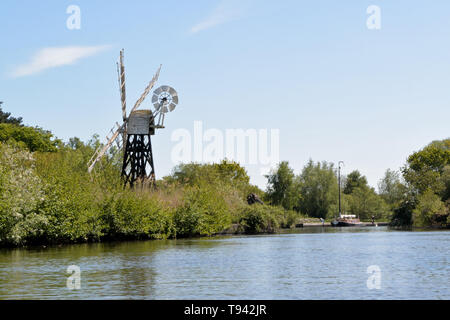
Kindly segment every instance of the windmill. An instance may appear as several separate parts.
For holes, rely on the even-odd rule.
[[[154,186],[155,182],[155,171],[153,159],[153,154],[151,142],[151,136],[155,134],[156,129],[164,129],[165,114],[173,111],[178,103],[178,96],[176,91],[171,87],[164,85],[155,90],[152,97],[153,110],[137,110],[153,88],[159,77],[161,66],[160,66],[150,82],[127,116],[126,105],[125,71],[124,62],[124,53],[121,49],[119,61],[117,67],[121,101],[122,115],[122,124],[116,124],[111,131],[112,136],[107,138],[106,144],[99,147],[94,154],[88,163],[88,171],[92,172],[97,162],[116,144],[118,150],[124,149],[122,172],[125,184],[133,187],[137,184]]]

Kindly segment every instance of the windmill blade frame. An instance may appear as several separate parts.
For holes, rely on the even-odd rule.
[[[126,101],[125,78],[125,70],[123,62],[123,49],[120,53],[119,77],[119,81],[121,96],[122,107],[123,123],[114,133],[112,137],[109,139],[105,145],[98,148],[88,163],[88,172],[91,173],[95,165],[105,154],[112,146],[113,144],[118,138],[120,134],[123,134],[122,148],[126,140],[126,130],[128,119],[126,115]],[[140,106],[152,89],[157,81],[158,80],[162,65],[160,65],[157,71],[139,99],[137,101],[130,113],[134,112]]]
[[[105,154],[112,146],[122,132],[123,128],[123,125],[117,129],[114,133],[113,135],[107,142],[104,146],[101,146],[97,149],[92,157],[88,163],[88,172],[91,173],[95,165]]]
[[[151,103],[155,109],[138,110],[153,88],[158,80],[161,71],[162,65],[160,65],[156,72],[131,110],[127,113],[126,90],[126,82],[124,60],[124,49],[121,49],[117,68],[123,123],[112,129],[106,138],[106,144],[102,144],[96,149],[88,163],[88,172],[91,173],[99,161],[102,165],[101,159],[106,155],[117,161],[117,151],[123,151],[122,172],[121,174],[126,187],[128,183],[132,189],[135,185],[150,185],[155,187],[156,183],[151,137],[155,134],[156,129],[164,129],[164,120],[167,113],[173,111],[179,102],[176,90],[169,86],[163,85],[154,91]]]
[[[158,80],[162,65],[161,64],[156,73],[146,88],[141,96],[136,102],[134,106],[130,112],[130,114],[136,110],[142,103],[150,92],[154,86],[157,80]]]
[[[119,82],[121,99],[122,111],[123,121],[125,122],[127,117],[126,110],[126,82],[125,77],[124,56],[124,50],[123,48],[120,52],[120,56],[119,61],[120,64],[119,69]]]

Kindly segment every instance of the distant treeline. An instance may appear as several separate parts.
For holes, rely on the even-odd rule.
[[[102,159],[93,175],[87,173],[87,163],[100,142],[95,135],[88,143],[72,137],[67,143],[55,138],[51,132],[40,128],[23,125],[22,120],[2,111],[0,105],[0,246],[51,243],[68,243],[123,239],[154,239],[213,235],[228,229],[245,233],[273,232],[282,227],[288,228],[308,218],[333,218],[337,213],[337,186],[336,169],[332,163],[310,161],[299,175],[295,175],[287,162],[282,162],[268,177],[268,186],[266,192],[250,184],[247,172],[238,163],[226,161],[215,164],[183,164],[174,168],[172,174],[157,181],[157,190],[131,190],[124,187],[120,176],[122,155],[114,149]],[[445,226],[449,225],[450,155],[450,139],[433,143],[410,157],[401,174],[388,170],[379,185],[379,192],[368,186],[366,178],[356,171],[343,179],[343,208],[346,213],[356,214],[362,219],[369,219],[373,216],[380,220],[390,219],[395,226]],[[246,199],[252,192],[267,204],[248,205]]]
[[[406,163],[399,171],[387,170],[378,185],[378,192],[367,184],[367,179],[358,170],[354,171],[342,178],[342,205],[343,213],[355,215],[366,221],[372,219],[390,221],[392,226],[401,227],[450,227],[450,138],[440,141],[434,141],[421,150],[409,156]],[[279,205],[288,210],[294,210],[312,217],[319,217],[332,219],[338,211],[338,186],[336,169],[332,163],[322,162],[314,163],[311,159],[299,175],[295,175],[287,162],[282,162],[268,177],[268,186],[265,197],[274,205]]]

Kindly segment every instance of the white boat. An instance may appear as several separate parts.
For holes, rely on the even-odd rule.
[[[339,226],[337,227],[346,226],[360,226],[364,224],[358,219],[356,215],[340,215],[339,218],[338,218],[331,222],[332,226]]]

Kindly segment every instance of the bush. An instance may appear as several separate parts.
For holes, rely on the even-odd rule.
[[[435,194],[432,190],[426,190],[423,194],[418,196],[418,203],[416,207],[413,211],[413,220],[414,226],[420,227],[436,225],[446,225],[447,216],[445,204],[441,200],[439,196]]]
[[[163,239],[175,234],[170,209],[163,207],[161,203],[155,198],[149,197],[148,195],[136,193],[132,191],[125,191],[114,199],[109,199],[101,211],[102,213],[101,218],[104,222],[106,226],[105,232],[109,237],[118,238],[134,238]]]
[[[280,226],[280,221],[284,221],[284,210],[276,208],[272,208],[264,205],[258,204],[253,205],[242,208],[241,215],[239,223],[243,228],[245,233],[251,234],[262,233],[272,233],[276,231]]]
[[[26,241],[29,236],[39,237],[44,231],[44,229],[48,222],[47,218],[36,214],[36,209],[43,197],[42,182],[35,173],[32,154],[27,151],[5,145],[0,143],[0,243],[13,244],[19,244]]]
[[[160,239],[172,237],[209,236],[222,232],[233,224],[242,223],[246,232],[273,232],[280,227],[291,227],[299,216],[295,212],[269,206],[249,206],[245,200],[249,193],[263,194],[261,190],[250,184],[245,170],[236,163],[225,162],[209,165],[190,164],[182,167],[172,176],[159,181],[157,190],[131,190],[124,187],[121,177],[121,154],[108,153],[99,163],[92,175],[87,172],[87,164],[99,142],[95,137],[87,145],[74,137],[67,145],[58,146],[57,152],[31,152],[26,149],[31,146],[20,147],[17,141],[10,145],[0,143],[0,245],[25,245],[45,243],[69,243],[121,239]]]
[[[212,188],[192,187],[186,191],[183,205],[177,208],[174,217],[174,222],[177,236],[182,237],[198,235],[205,235],[209,236],[220,232],[227,228],[231,223],[231,215],[228,210],[224,199],[218,191]]]
[[[284,211],[284,219],[280,226],[283,228],[290,228],[296,225],[301,215],[295,211],[291,210],[288,210]]]
[[[413,222],[412,213],[415,207],[415,202],[413,198],[409,199],[404,199],[397,208],[394,209],[393,215],[390,224],[390,226],[395,227],[403,227],[410,228],[413,224]]]
[[[8,123],[0,123],[0,142],[6,142],[10,143],[22,148],[26,148],[32,152],[38,151],[43,152],[57,152],[57,146],[62,142],[59,140],[54,138],[51,132],[43,130],[44,129],[17,125]]]

